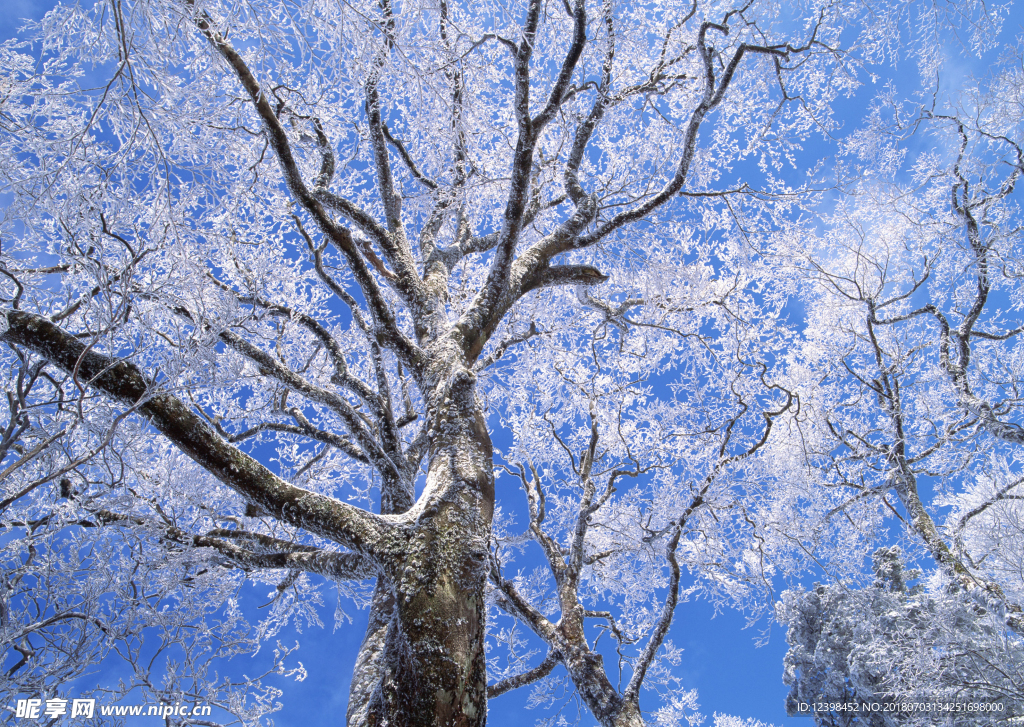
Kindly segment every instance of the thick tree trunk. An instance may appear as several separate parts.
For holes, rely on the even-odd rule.
[[[432,430],[426,490],[409,514],[414,521],[382,548],[384,573],[375,592],[369,627],[359,655],[351,689],[348,717],[350,727],[379,726],[407,727],[445,725],[468,727],[486,723],[485,605],[484,590],[488,558],[488,541],[494,497],[491,443],[474,395],[473,377],[465,371],[442,388],[439,400],[427,411]]]
[[[382,688],[380,677],[382,672],[380,667],[388,628],[394,613],[394,598],[391,586],[378,577],[371,604],[367,629],[359,651],[353,672],[346,718],[346,724],[353,727],[361,727],[368,724],[370,704],[376,691]]]
[[[619,708],[609,720],[601,722],[606,727],[646,727],[647,725],[641,714],[639,707],[635,702],[624,700],[620,703]]]

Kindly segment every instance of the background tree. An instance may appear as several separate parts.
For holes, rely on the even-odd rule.
[[[1024,700],[1024,652],[1018,639],[1006,638],[1003,620],[960,594],[913,584],[921,571],[904,571],[900,549],[882,547],[874,555],[876,582],[860,590],[842,584],[818,585],[810,592],[786,591],[779,615],[789,626],[790,649],[786,658],[785,680],[792,686],[787,706],[792,713],[817,702],[861,706],[859,711],[816,711],[816,723],[824,725],[998,725],[1017,715]]]
[[[294,619],[317,623],[323,584],[370,605],[369,625],[352,678],[349,724],[482,724],[488,697],[564,669],[580,699],[602,724],[641,724],[640,687],[665,690],[655,720],[697,719],[692,698],[674,691],[667,629],[679,598],[700,591],[720,602],[763,607],[773,574],[799,571],[788,485],[781,493],[763,454],[779,423],[801,409],[780,368],[790,332],[784,316],[792,281],[751,240],[784,225],[807,181],[795,158],[807,136],[835,129],[831,103],[857,87],[863,64],[884,60],[909,16],[896,3],[629,5],[578,2],[451,6],[446,3],[209,3],[184,0],[58,8],[37,27],[38,46],[4,45],[2,185],[11,200],[3,217],[4,339],[14,389],[3,466],[7,564],[8,693],[40,694],[116,647],[131,667],[121,693],[140,686],[152,701],[202,697],[247,723],[272,710],[273,693],[257,678],[225,686],[210,677],[216,658],[252,650]],[[515,636],[498,628],[492,640],[512,661],[488,687],[485,654],[488,603],[528,626],[550,649],[539,664],[523,659]],[[276,585],[267,617],[249,629],[234,602],[246,578]],[[981,5],[964,5],[950,16],[982,44],[999,20]],[[546,568],[537,577],[512,573],[512,558],[527,540],[539,544]],[[497,471],[502,493],[525,490],[529,514],[495,519]],[[162,670],[139,643],[156,626],[173,660]],[[620,680],[603,665],[595,641],[605,631],[618,643]],[[821,543],[818,556],[856,558],[845,536]],[[512,441],[496,457],[491,433]],[[349,584],[373,579],[372,593]],[[684,568],[694,580],[680,596]]]
[[[803,464],[811,466],[813,486],[833,490],[834,504],[822,518],[856,523],[869,540],[886,538],[887,519],[898,518],[905,548],[915,559],[924,556],[930,583],[909,590],[899,576],[902,554],[890,548],[876,552],[877,582],[861,594],[836,585],[786,594],[783,607],[792,642],[787,677],[796,695],[846,693],[854,700],[999,701],[1010,711],[999,716],[880,714],[866,718],[837,714],[822,718],[822,723],[937,724],[981,724],[1022,710],[1020,663],[1022,651],[1021,486],[1020,363],[1020,213],[1011,196],[1022,171],[1019,56],[1008,55],[992,74],[950,99],[938,93],[922,111],[891,97],[881,100],[849,148],[874,170],[828,218],[830,227],[819,246],[800,244],[793,260],[809,276],[807,343],[795,358],[806,419],[798,425]],[[844,639],[848,644],[831,656],[826,653]]]

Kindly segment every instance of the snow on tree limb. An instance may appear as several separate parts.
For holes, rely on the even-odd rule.
[[[2,312],[7,323],[2,340],[30,348],[74,376],[83,386],[94,387],[139,412],[159,431],[183,451],[254,505],[264,509],[282,520],[304,528],[357,550],[370,553],[390,526],[385,520],[347,504],[295,487],[282,480],[249,456],[218,437],[202,419],[193,413],[177,398],[157,391],[159,386],[145,378],[136,366],[128,361],[115,359],[93,351],[85,344],[40,316],[16,310]]]

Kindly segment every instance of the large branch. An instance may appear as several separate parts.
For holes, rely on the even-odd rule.
[[[1020,605],[1008,600],[999,584],[971,571],[950,549],[920,497],[916,475],[911,465],[906,445],[908,440],[898,379],[890,373],[891,369],[885,363],[886,355],[875,333],[875,328],[878,323],[876,302],[868,298],[867,330],[878,373],[878,384],[871,387],[877,393],[880,406],[891,421],[894,431],[894,441],[887,449],[889,485],[896,494],[907,511],[909,527],[923,542],[938,565],[968,593],[979,597],[984,602],[995,601],[1006,610],[1005,621],[1009,627],[1019,633],[1024,633],[1024,613]],[[948,362],[948,328],[945,328],[941,355]],[[945,323],[945,317],[938,316],[940,323]]]
[[[577,129],[564,171],[564,180],[566,192],[577,208],[586,196],[578,178],[578,171],[593,132],[602,119],[609,102],[609,95],[611,91],[611,75],[615,52],[615,40],[614,25],[610,0],[603,2],[603,14],[608,37],[604,61],[602,65],[601,80],[597,90],[596,98],[586,119]]]
[[[975,257],[975,290],[974,299],[958,327],[953,331],[946,317],[936,306],[930,304],[923,308],[935,317],[939,325],[939,344],[940,363],[956,389],[960,406],[979,417],[980,425],[996,437],[1017,445],[1024,445],[1024,428],[1014,423],[1001,421],[992,405],[973,392],[968,375],[972,352],[970,341],[972,336],[997,340],[1016,334],[1017,329],[1002,336],[976,332],[974,328],[984,311],[991,291],[991,282],[989,274],[989,259],[992,253],[989,243],[982,239],[981,225],[974,212],[976,208],[1005,197],[1014,187],[1023,165],[1020,149],[1014,144],[1018,160],[1009,179],[1001,185],[996,195],[981,195],[981,199],[973,200],[969,195],[970,185],[961,168],[968,143],[967,133],[962,122],[955,120],[961,144],[954,171],[957,181],[951,188],[951,203],[954,210],[964,223],[968,244]],[[951,348],[956,350],[956,361],[951,355]]]
[[[670,567],[670,578],[668,590],[662,612],[643,652],[633,666],[633,674],[623,694],[624,700],[636,703],[640,689],[648,671],[669,630],[678,600],[681,571],[675,554],[683,526],[682,518],[674,531],[666,547],[666,557]]]
[[[335,209],[354,221],[383,247],[390,245],[389,235],[367,214],[351,203],[324,189],[310,190],[304,182],[285,129],[266,94],[242,57],[217,29],[211,17],[204,12],[197,12],[191,20],[227,63],[247,93],[264,127],[269,143],[279,162],[287,188],[298,203],[311,216],[333,245],[341,252],[373,314],[377,323],[387,330],[389,340],[397,353],[411,370],[419,371],[420,359],[418,350],[410,344],[402,333],[395,316],[367,265],[351,233],[346,227],[336,224],[323,205]],[[415,275],[411,278],[397,276],[393,283],[407,304],[419,300],[419,278]],[[194,9],[194,0],[184,0],[187,6]],[[420,307],[418,303],[410,306],[415,313]],[[327,174],[322,170],[321,179]]]
[[[133,525],[164,530],[167,539],[180,544],[213,549],[239,567],[246,569],[283,569],[313,573],[334,580],[364,580],[376,577],[379,571],[372,559],[360,553],[339,553],[312,546],[290,542],[259,533],[242,530],[216,529],[203,534],[192,534],[168,522],[155,522],[142,517],[123,514],[100,508],[92,511],[92,521],[81,521],[81,525],[88,527],[115,525]]]
[[[372,553],[375,545],[391,526],[387,520],[343,502],[289,484],[248,455],[224,440],[213,429],[178,398],[159,391],[157,384],[146,377],[135,364],[98,353],[69,333],[40,316],[22,311],[7,310],[0,312],[0,340],[28,348],[73,376],[84,385],[97,389],[113,399],[134,408],[179,449],[246,500],[282,521],[339,543],[359,552]]]
[[[572,40],[557,77],[550,92],[545,108],[531,121],[531,130],[535,138],[543,128],[554,116],[559,109],[566,95],[569,84],[586,42],[586,30],[587,18],[584,0],[576,0],[572,15],[574,23]]]
[[[976,597],[983,603],[989,606],[996,604],[1005,610],[1004,619],[1007,626],[1019,634],[1024,635],[1024,611],[1019,604],[1009,600],[999,584],[973,572],[953,553],[942,536],[919,496],[916,477],[903,457],[898,457],[892,473],[892,487],[907,511],[911,528],[924,542],[925,546],[939,566],[968,593]]]
[[[1004,422],[998,418],[992,405],[974,393],[967,375],[967,365],[970,356],[969,337],[975,333],[968,329],[965,335],[958,335],[959,358],[955,363],[950,355],[952,332],[946,316],[933,305],[925,306],[935,317],[939,325],[939,348],[940,364],[949,377],[956,390],[960,406],[977,417],[981,427],[997,438],[1016,445],[1024,445],[1024,428],[1012,422]]]
[[[518,465],[519,475],[527,495],[529,508],[530,530],[535,541],[541,546],[557,584],[560,593],[562,591],[566,572],[566,564],[557,541],[544,532],[543,525],[546,514],[546,501],[542,481],[532,462],[529,466],[532,477],[527,476],[526,469],[522,463]]]
[[[578,473],[583,486],[583,494],[579,504],[567,565],[568,576],[575,598],[579,579],[584,565],[584,547],[587,532],[592,515],[606,503],[613,493],[616,479],[626,473],[616,470],[608,479],[606,488],[595,504],[594,499],[597,492],[592,476],[592,469],[595,461],[599,439],[599,427],[594,403],[592,401],[589,414],[591,423],[591,436],[589,444],[582,457]]]
[[[535,119],[531,119],[529,112],[530,86],[529,68],[539,22],[541,3],[537,0],[531,0],[514,66],[515,101],[514,106],[518,127],[518,136],[513,159],[509,192],[502,224],[495,247],[495,254],[485,283],[457,324],[464,337],[466,349],[471,357],[478,356],[486,339],[480,340],[480,329],[488,329],[484,335],[488,337],[494,330],[495,309],[507,289],[512,274],[513,260],[528,204],[533,154],[541,131],[559,109],[586,42],[586,16],[584,2],[578,0],[573,11],[574,25],[573,38],[545,107]]]
[[[335,553],[318,549],[298,551],[283,551],[268,553],[255,553],[223,539],[206,535],[199,535],[191,537],[191,543],[198,547],[211,547],[241,567],[251,569],[280,569],[297,570],[316,574],[332,580],[364,580],[377,577],[378,573],[376,567],[370,558],[358,553]]]
[[[459,190],[464,187],[472,172],[467,139],[463,125],[465,93],[465,79],[449,28],[451,24],[447,0],[439,0],[439,34],[446,53],[444,76],[451,85],[451,116],[450,123],[454,139],[454,178],[446,190],[439,190],[437,184],[423,178],[415,169],[410,160],[406,159],[407,165],[415,176],[437,192],[434,206],[420,234],[420,252],[424,267],[423,279],[426,288],[433,299],[440,302],[447,292],[448,277],[455,262],[454,256],[438,249],[437,239],[445,218],[445,214],[457,200]],[[460,211],[456,224],[456,245],[469,231],[468,222]]]
[[[388,53],[393,45],[394,17],[388,0],[381,0],[380,4],[384,15],[384,22],[381,29],[384,36],[384,45],[375,56],[365,84],[365,109],[368,120],[370,143],[374,153],[378,190],[382,200],[389,233],[376,238],[387,260],[393,267],[398,277],[394,287],[405,297],[406,302],[416,315],[423,298],[423,292],[402,221],[402,198],[395,186],[395,180],[391,169],[386,132],[381,112],[379,82],[386,64]]]
[[[731,58],[719,80],[715,70],[715,54],[706,41],[707,31],[713,29],[728,35],[728,26],[705,22],[698,33],[698,45],[705,71],[705,88],[701,99],[691,114],[684,136],[682,154],[674,175],[657,194],[642,204],[617,215],[588,234],[582,234],[596,215],[596,199],[585,195],[572,170],[568,169],[567,190],[576,197],[577,208],[573,216],[564,222],[552,233],[535,243],[509,265],[503,286],[493,286],[496,267],[492,266],[487,285],[457,324],[467,333],[467,354],[473,357],[477,356],[503,316],[519,298],[537,287],[570,283],[590,285],[604,281],[599,272],[591,268],[593,275],[583,274],[582,266],[552,266],[553,259],[562,253],[592,246],[621,227],[644,218],[673,198],[684,186],[696,151],[698,133],[705,119],[723,100],[745,54],[754,53],[786,57],[791,49],[787,47],[772,47],[741,44]],[[584,122],[582,134],[574,141],[580,147],[574,150],[581,158],[591,131]],[[502,255],[502,245],[506,244],[504,227],[497,243],[496,263]],[[595,125],[602,114],[599,101],[592,110]],[[576,274],[569,274],[569,267],[577,268]],[[605,59],[609,67],[612,58],[609,54]]]
[[[564,646],[564,641],[556,626],[542,614],[524,597],[519,593],[512,581],[505,579],[500,570],[497,560],[492,558],[490,573],[490,579],[497,591],[496,604],[510,615],[520,620],[549,645],[556,649],[560,646]]]
[[[486,320],[495,301],[507,281],[527,202],[534,148],[536,141],[529,112],[530,88],[529,66],[535,44],[542,3],[538,0],[530,0],[521,39],[516,49],[514,68],[514,109],[518,126],[518,135],[512,163],[509,191],[501,227],[495,247],[495,254],[485,283],[469,308],[457,324],[471,338],[482,322]]]
[[[487,697],[491,699],[518,688],[528,685],[548,676],[559,662],[559,654],[555,651],[550,651],[543,661],[535,667],[487,686]]]

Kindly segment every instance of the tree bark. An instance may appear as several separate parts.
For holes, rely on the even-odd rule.
[[[485,602],[484,591],[488,562],[488,540],[494,501],[493,452],[483,415],[475,400],[475,378],[460,360],[453,375],[441,366],[431,377],[435,394],[428,403],[431,441],[425,491],[407,515],[406,525],[398,528],[381,546],[383,574],[375,591],[370,621],[359,655],[350,693],[348,720],[350,727],[450,725],[464,727],[486,724]],[[451,361],[450,357],[438,355],[433,360]]]
[[[603,664],[603,657],[590,649],[583,630],[584,622],[582,606],[577,606],[562,614],[558,629],[565,642],[562,652],[562,662],[576,687],[583,702],[603,727],[644,727],[645,723],[635,700],[623,696],[609,680]]]

